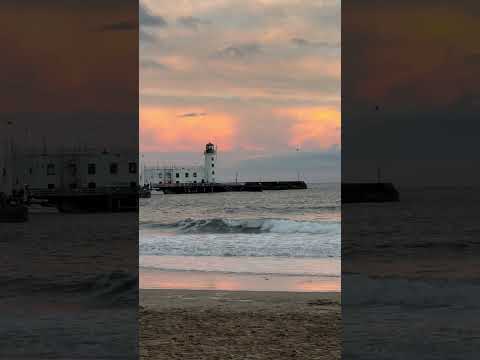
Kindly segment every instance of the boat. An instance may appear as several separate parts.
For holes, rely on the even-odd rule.
[[[13,201],[7,198],[5,194],[0,193],[0,223],[5,222],[24,222],[28,220],[28,208],[21,203]]]

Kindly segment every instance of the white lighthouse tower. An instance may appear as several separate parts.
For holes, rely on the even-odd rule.
[[[215,182],[216,174],[216,166],[217,148],[214,144],[210,143],[208,143],[205,148],[204,155],[204,160],[205,182],[208,183],[213,183]]]

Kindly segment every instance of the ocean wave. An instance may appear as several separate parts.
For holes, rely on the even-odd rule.
[[[335,221],[314,222],[312,221],[299,221],[279,219],[244,219],[240,220],[215,218],[213,219],[187,219],[171,224],[143,224],[143,226],[151,227],[170,228],[182,233],[268,233],[291,234],[299,233],[310,234],[327,234],[339,230],[339,223]]]
[[[60,275],[52,277],[28,276],[0,277],[0,284],[6,297],[10,294],[15,296],[24,293],[30,294],[34,292],[40,296],[44,295],[49,296],[53,295],[63,297],[72,297],[81,302],[101,304],[108,303],[108,305],[132,305],[137,301],[138,285],[138,274],[121,271],[113,271],[111,272],[92,274],[78,274],[70,276],[64,276]]]

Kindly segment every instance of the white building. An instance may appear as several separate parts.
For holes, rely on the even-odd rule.
[[[120,152],[116,153],[88,151],[75,151],[73,152],[37,153],[25,155],[22,168],[20,176],[22,184],[28,185],[31,190],[43,190],[52,189],[71,190],[85,188],[94,189],[104,187],[136,187],[138,183],[138,161],[136,153]]]
[[[186,184],[215,183],[216,176],[217,152],[217,147],[211,143],[205,145],[204,156],[204,164],[196,166],[168,166],[164,167],[143,165],[142,173],[140,177],[142,184],[151,186],[169,184]]]

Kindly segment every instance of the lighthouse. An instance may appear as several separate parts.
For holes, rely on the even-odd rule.
[[[207,143],[205,148],[204,155],[204,163],[205,179],[206,183],[215,183],[216,171],[216,165],[217,149],[215,145],[211,143]]]

